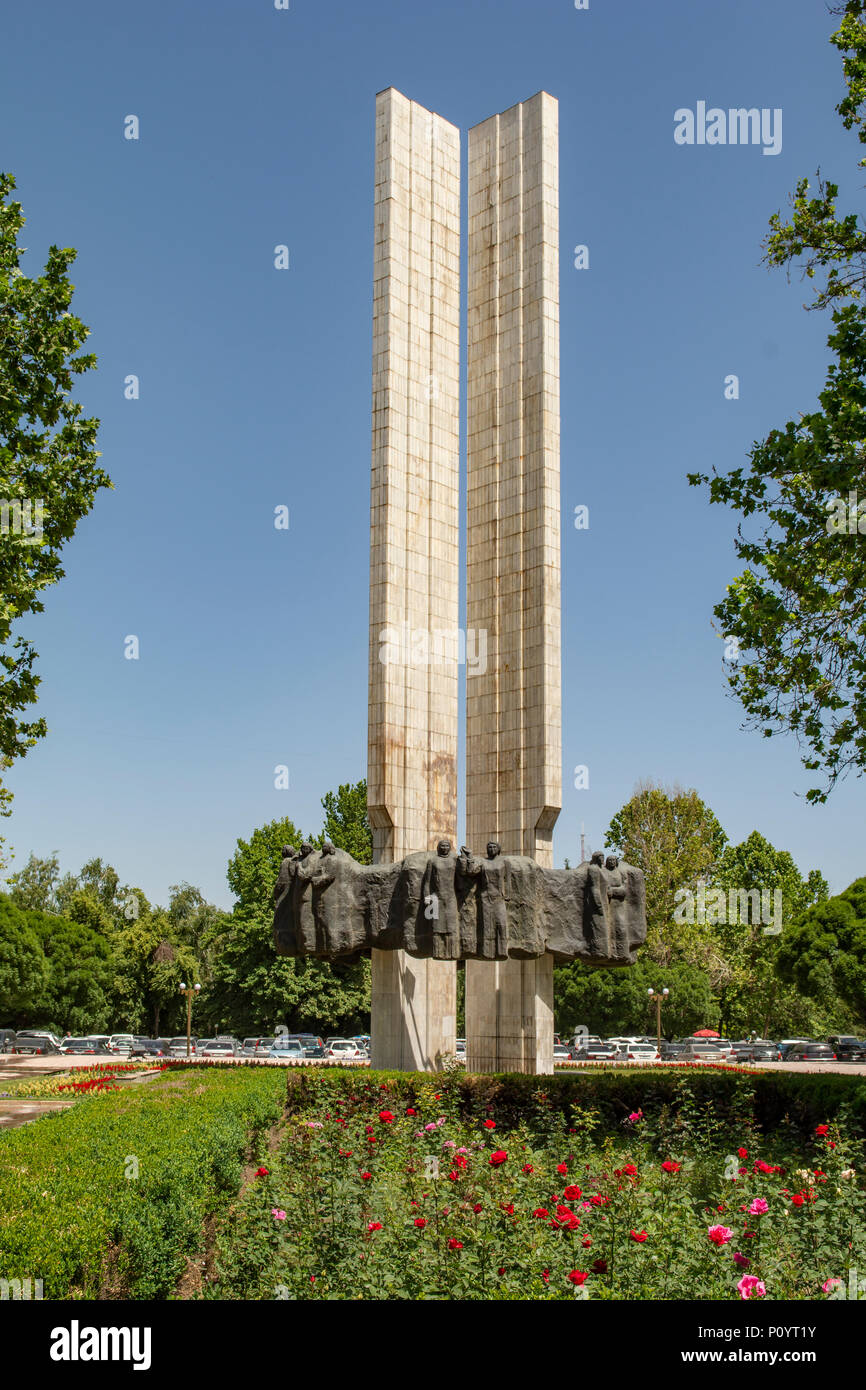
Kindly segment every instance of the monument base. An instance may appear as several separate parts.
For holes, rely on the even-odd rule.
[[[511,1072],[542,1075],[553,1073],[553,957],[550,953],[538,958],[487,963],[467,960],[465,966],[466,1072],[492,1073]]]
[[[375,1069],[441,1072],[445,1057],[454,1056],[456,1049],[456,967],[455,962],[415,958],[402,951],[373,949],[371,953],[371,1015],[372,1019],[371,1066]]]

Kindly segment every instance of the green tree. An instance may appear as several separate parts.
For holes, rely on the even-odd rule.
[[[669,967],[675,959],[688,957],[695,933],[674,924],[677,889],[696,888],[698,881],[712,876],[726,843],[726,835],[716,817],[693,789],[685,790],[678,786],[668,789],[648,782],[637,786],[631,799],[612,819],[605,838],[605,845],[613,849],[629,863],[643,870],[645,875],[648,931],[645,953],[658,964]]]
[[[56,891],[60,876],[58,856],[56,852],[49,857],[43,859],[31,853],[24,867],[9,876],[7,880],[10,898],[18,907],[38,910],[47,913],[54,912],[57,908]]]
[[[0,501],[4,507],[0,536],[0,768],[7,768],[47,732],[44,719],[27,720],[22,715],[37,700],[36,650],[26,636],[11,636],[17,619],[44,610],[40,594],[64,575],[59,555],[80,521],[92,508],[97,491],[112,484],[99,465],[95,442],[99,421],[83,417],[82,407],[71,396],[75,376],[95,367],[95,355],[79,353],[90,331],[69,309],[74,288],[66,274],[76,255],[72,249],[51,246],[43,274],[31,279],[21,271],[19,237],[25,221],[21,205],[10,197],[16,185],[11,175],[0,173]],[[9,792],[0,786],[0,814],[9,814]]]
[[[113,969],[111,950],[104,936],[82,923],[37,911],[29,911],[26,918],[40,941],[47,968],[47,977],[41,995],[34,996],[30,1022],[35,1025],[40,1018],[58,1032],[96,1032],[110,1030],[114,1021],[114,1003],[112,997]]]
[[[645,958],[625,969],[591,969],[578,963],[556,967],[554,971],[554,1012],[558,1031],[569,1038],[580,1025],[600,1036],[656,1032],[656,1012],[647,990],[669,989],[669,996],[662,1009],[662,1035],[669,1037],[687,1035],[702,1027],[714,1026],[719,1016],[707,973],[697,966],[681,960],[667,969]]]
[[[849,1008],[860,1031],[866,1024],[866,877],[855,880],[842,894],[816,902],[783,938],[778,951],[778,970],[782,979],[792,983],[809,998],[821,1001],[838,997]]]
[[[3,1025],[18,1028],[33,1020],[35,1011],[43,997],[49,972],[38,934],[28,922],[27,914],[14,906],[6,895],[0,895],[0,1016],[4,1021]]]
[[[329,840],[338,848],[350,853],[360,863],[368,864],[372,862],[372,836],[367,815],[367,782],[363,779],[355,784],[341,784],[336,793],[328,791],[322,801],[325,817],[323,831],[318,838],[320,847],[324,840]]]
[[[247,841],[239,840],[226,874],[236,901],[232,914],[219,916],[204,934],[204,948],[212,963],[212,976],[201,1006],[201,1015],[215,1028],[229,1028],[238,1033],[269,1031],[283,1023],[291,1030],[331,1031],[341,1028],[356,1030],[366,1026],[369,1015],[369,962],[349,964],[277,956],[273,942],[273,887],[279,871],[284,844],[299,847],[304,837],[290,819],[276,820],[254,831]],[[326,822],[321,836],[353,852],[364,850],[362,831],[366,818],[366,804],[359,792],[359,787],[344,786],[322,799]]]
[[[788,221],[774,213],[764,245],[768,265],[789,267],[799,261],[807,279],[826,273],[811,308],[831,307],[834,328],[827,341],[833,355],[818,409],[773,431],[750,451],[748,470],[738,466],[725,474],[689,474],[691,485],[708,485],[710,503],[730,506],[747,523],[734,540],[735,553],[745,566],[713,610],[727,641],[735,640],[737,657],[726,666],[726,679],[746,714],[746,727],[760,728],[766,737],[792,733],[800,745],[803,765],[824,781],[806,791],[808,801],[824,802],[841,775],[866,769],[866,549],[862,539],[866,526],[866,227],[856,214],[838,215],[838,186],[819,177],[816,196],[811,196],[808,178],[798,181]],[[856,129],[861,143],[866,143],[866,0],[848,0],[831,41],[842,53],[847,94],[836,108],[846,129]]]
[[[790,998],[776,968],[781,941],[795,919],[828,893],[827,883],[818,871],[812,871],[804,881],[790,853],[778,850],[755,830],[741,844],[727,847],[719,860],[712,885],[723,896],[706,912],[717,965],[714,982],[722,1031],[729,1036],[746,1036],[753,1030],[763,1037],[784,1033],[787,1019],[802,1014],[798,1002]]]

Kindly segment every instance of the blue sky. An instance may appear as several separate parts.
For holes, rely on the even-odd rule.
[[[99,854],[157,902],[184,878],[226,905],[225,865],[238,837],[281,814],[317,831],[325,791],[365,775],[374,121],[374,94],[390,84],[465,129],[543,88],[560,100],[564,793],[554,852],[577,859],[581,822],[593,847],[640,778],[696,787],[736,842],[755,828],[840,890],[863,871],[863,784],[850,780],[817,809],[802,799],[811,782],[791,741],[742,732],[740,709],[727,694],[712,608],[737,570],[732,541],[737,520],[686,484],[686,472],[742,464],[752,443],[814,404],[827,364],[827,317],[803,312],[804,287],[760,265],[760,240],[799,176],[821,170],[840,183],[844,208],[858,205],[858,147],[832,110],[843,92],[839,57],[827,41],[835,23],[820,0],[591,0],[588,12],[565,0],[429,3],[295,0],[282,12],[269,0],[154,0],[143,6],[45,1],[6,12],[0,67],[0,167],[13,172],[26,216],[24,270],[38,274],[50,243],[76,246],[74,310],[89,324],[100,367],[78,385],[87,412],[100,416],[102,461],[113,480],[65,552],[66,578],[46,595],[46,612],[20,627],[37,645],[48,736],[10,774],[15,814],[3,826],[20,867],[30,853],[58,852],[65,870]],[[673,112],[697,104],[783,109],[783,145],[775,157],[754,146],[676,146]],[[590,507],[588,531],[569,524],[576,504]],[[290,270],[274,270],[274,246],[290,246]],[[575,245],[590,246],[590,269],[573,269]],[[726,374],[739,375],[740,400],[723,399]],[[274,507],[290,507],[290,530],[273,529]],[[126,115],[140,117],[140,140],[123,139]],[[140,399],[123,399],[127,374],[140,376]],[[275,765],[290,767],[289,790],[274,789]],[[126,635],[140,638],[140,660],[124,659]],[[573,789],[572,769],[589,767],[589,789]]]

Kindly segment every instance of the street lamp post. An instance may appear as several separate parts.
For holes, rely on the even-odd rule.
[[[191,1020],[192,1002],[193,998],[200,990],[201,986],[198,982],[193,986],[187,986],[186,982],[181,982],[180,987],[180,992],[186,995],[187,1005],[187,1058],[189,1059],[191,1055]]]
[[[661,1033],[661,1008],[663,1003],[667,1001],[669,994],[668,988],[665,988],[659,993],[650,988],[648,988],[648,995],[651,1001],[655,1002],[657,1018],[657,1044],[660,1055]]]

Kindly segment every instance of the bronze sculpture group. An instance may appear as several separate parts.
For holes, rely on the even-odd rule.
[[[530,959],[551,953],[556,961],[580,960],[596,966],[632,965],[646,934],[644,874],[640,870],[600,851],[575,869],[545,869],[529,856],[503,855],[497,841],[489,841],[485,858],[475,857],[465,846],[455,855],[448,840],[440,840],[435,852],[412,853],[399,862],[365,865],[327,841],[319,851],[307,841],[297,850],[286,845],[274,893],[274,942],[279,955],[348,959],[372,949],[401,949],[418,958],[491,960]]]

